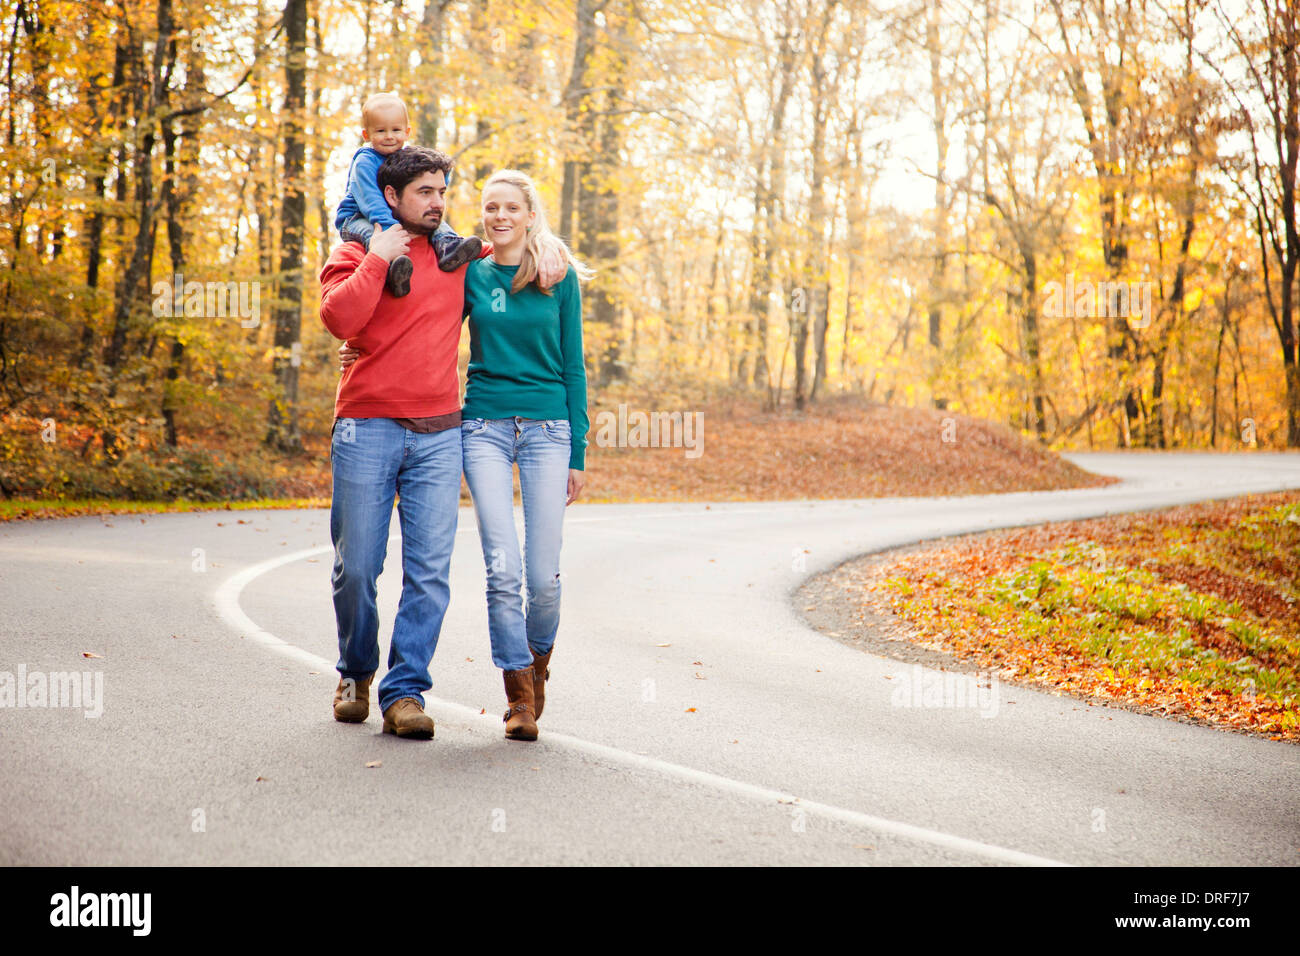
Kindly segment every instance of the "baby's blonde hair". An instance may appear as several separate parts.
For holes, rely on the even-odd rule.
[[[512,283],[511,292],[515,294],[537,278],[538,271],[538,261],[543,250],[549,245],[556,246],[565,260],[573,267],[580,281],[590,280],[596,272],[576,258],[563,240],[551,231],[535,184],[528,175],[518,170],[502,169],[491,174],[483,186],[483,191],[495,183],[506,183],[519,189],[523,194],[529,210],[535,214],[534,222],[527,230],[526,242],[521,262]],[[542,292],[549,295],[552,290],[539,287]]]
[[[410,126],[409,112],[403,100],[395,92],[381,92],[372,95],[365,100],[362,107],[362,126],[368,128],[371,123],[374,111],[378,108],[388,105],[395,104],[402,107],[407,125]]]

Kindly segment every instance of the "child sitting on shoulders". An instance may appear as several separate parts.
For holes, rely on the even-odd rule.
[[[335,224],[342,240],[359,242],[368,249],[371,237],[377,224],[385,229],[399,225],[377,184],[377,172],[386,157],[404,147],[410,134],[409,114],[403,101],[393,93],[378,93],[369,97],[362,106],[362,136],[366,143],[354,153],[349,170],[347,191],[337,210]],[[460,237],[443,221],[430,237],[441,270],[451,272],[482,255],[482,242],[476,237]],[[413,263],[407,255],[400,255],[389,264],[386,288],[395,298],[409,294]]]

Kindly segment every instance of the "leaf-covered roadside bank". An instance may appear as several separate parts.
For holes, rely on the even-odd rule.
[[[833,636],[891,656],[934,664],[936,654],[1009,680],[1153,714],[1300,743],[1300,492],[1284,492],[1142,513],[954,538],[935,545],[847,562],[802,593],[806,612],[832,601],[838,603],[836,619],[811,617]],[[885,640],[863,641],[853,630],[885,633]]]
[[[872,403],[851,395],[828,397],[810,411],[766,410],[754,398],[665,393],[655,397],[608,389],[606,402],[592,405],[584,502],[764,501],[976,494],[1105,486],[1118,479],[1091,473],[1004,425],[947,412]],[[64,428],[57,442],[42,442],[38,420],[15,428],[0,421],[0,520],[86,514],[185,511],[211,507],[328,507],[331,490],[328,430],[303,435],[307,450],[303,455],[278,457],[249,442],[246,428],[241,446],[171,450],[144,442],[127,450],[115,465],[82,453],[93,431]],[[471,503],[462,483],[462,505]]]

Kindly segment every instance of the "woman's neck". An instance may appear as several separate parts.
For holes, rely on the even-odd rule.
[[[493,259],[500,265],[520,265],[526,244],[524,239],[508,246],[494,244],[492,254]]]

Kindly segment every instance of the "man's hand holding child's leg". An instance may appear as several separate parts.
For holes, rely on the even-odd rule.
[[[413,272],[413,263],[405,253],[409,250],[411,235],[398,224],[386,229],[380,224],[376,224],[375,229],[370,241],[369,251],[379,256],[389,263],[386,284],[388,291],[395,297],[404,297],[410,292],[410,279]]]

